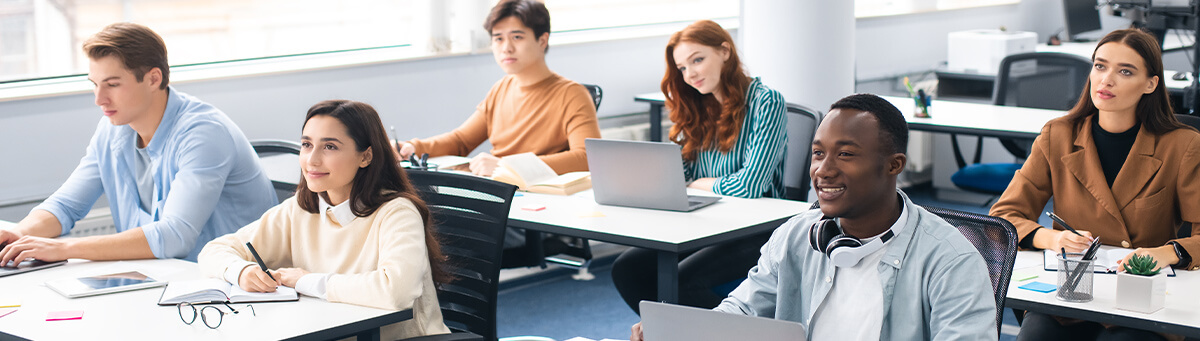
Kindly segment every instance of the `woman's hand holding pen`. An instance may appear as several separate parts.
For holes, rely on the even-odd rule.
[[[1068,252],[1073,253],[1077,253],[1085,251],[1093,238],[1089,231],[1078,231],[1079,235],[1066,231],[1050,229],[1041,229],[1034,236],[1034,246],[1043,249],[1057,250],[1064,249]]]
[[[1157,269],[1161,269],[1172,265],[1179,262],[1179,258],[1175,253],[1174,246],[1168,244],[1163,246],[1151,248],[1138,248],[1133,251],[1117,262],[1118,267],[1118,271],[1124,271],[1123,265],[1127,261],[1134,255],[1148,255],[1154,258],[1157,263]]]
[[[298,268],[280,268],[273,272],[283,286],[295,288],[300,278],[310,273],[311,272]]]
[[[251,292],[274,292],[278,286],[282,284],[278,281],[273,279],[265,272],[257,266],[249,265],[242,270],[238,280],[238,285],[244,290]],[[277,277],[277,272],[273,272]]]

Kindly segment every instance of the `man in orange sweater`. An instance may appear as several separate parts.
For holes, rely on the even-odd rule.
[[[468,165],[473,174],[490,177],[498,165],[499,157],[528,152],[534,153],[558,174],[588,170],[584,139],[600,137],[594,102],[586,88],[551,71],[544,59],[549,47],[550,17],[545,5],[536,0],[505,0],[494,6],[483,25],[491,36],[491,45],[495,60],[507,75],[496,83],[466,122],[453,131],[425,139],[413,139],[397,147],[402,160],[415,153],[427,153],[431,156],[452,155],[465,156],[485,141],[491,140],[493,150],[475,156]],[[502,267],[507,268],[536,265],[540,260],[533,256],[533,250],[525,246],[526,235],[521,229],[509,228],[506,234]],[[566,250],[566,243],[552,236],[542,241],[543,255],[556,255]]]
[[[493,148],[490,153],[481,153],[473,158],[469,165],[470,170],[477,175],[490,176],[498,164],[499,157],[528,152],[536,154],[558,174],[587,170],[585,138],[600,138],[594,104],[586,88],[551,71],[545,61],[550,29],[550,15],[542,3],[534,0],[501,1],[494,7],[483,25],[491,35],[494,58],[507,75],[495,84],[467,121],[453,131],[425,139],[413,139],[398,146],[400,156],[404,159],[415,153],[427,153],[431,156],[452,155],[465,156],[490,138]]]

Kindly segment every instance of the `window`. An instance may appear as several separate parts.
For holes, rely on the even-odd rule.
[[[340,1],[310,0],[0,0],[0,81],[87,73],[87,58],[81,47],[84,40],[113,22],[130,21],[149,26],[166,40],[171,66],[254,58],[401,45],[421,41],[418,37],[429,34],[428,5],[431,0],[356,0]]]
[[[1019,3],[1020,0],[855,0],[855,14],[857,18],[884,16],[957,9]]]
[[[739,15],[739,1],[733,0],[617,0],[595,1],[563,0],[545,0],[546,5],[551,14],[551,27],[553,32],[564,32],[603,28],[623,27],[676,22],[691,22],[696,20],[735,17]]]

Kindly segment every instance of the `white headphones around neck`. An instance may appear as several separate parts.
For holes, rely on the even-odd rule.
[[[881,249],[887,241],[894,237],[894,232],[890,229],[881,236],[865,244],[860,240],[843,232],[835,219],[825,217],[811,226],[809,235],[810,239],[810,245],[813,249],[826,255],[834,266],[842,268],[847,268],[855,266],[866,256]]]

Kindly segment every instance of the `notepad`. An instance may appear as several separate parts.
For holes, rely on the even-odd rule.
[[[76,320],[82,319],[85,311],[79,310],[77,311],[65,311],[51,312],[47,314],[46,321]]]
[[[236,286],[222,280],[209,278],[209,279],[181,281],[172,281],[165,287],[158,303],[160,305],[175,305],[182,302],[197,303],[217,303],[221,302],[242,303],[288,301],[295,301],[300,298],[294,288],[279,286],[274,293],[262,293],[248,292]]]
[[[1024,289],[1044,293],[1053,292],[1058,288],[1054,285],[1050,284],[1041,282],[1032,282],[1027,284],[1026,284],[1019,287],[1020,289]]]
[[[1101,273],[1114,273],[1118,271],[1118,267],[1117,262],[1135,250],[1131,249],[1121,248],[1110,246],[1102,245],[1096,254],[1096,258],[1093,265],[1094,272]],[[1057,271],[1060,257],[1059,252],[1046,249],[1044,252],[1044,269],[1047,271]],[[1160,270],[1170,277],[1175,277],[1175,272],[1169,265]],[[1083,254],[1075,253],[1068,253],[1068,256],[1077,259]]]

